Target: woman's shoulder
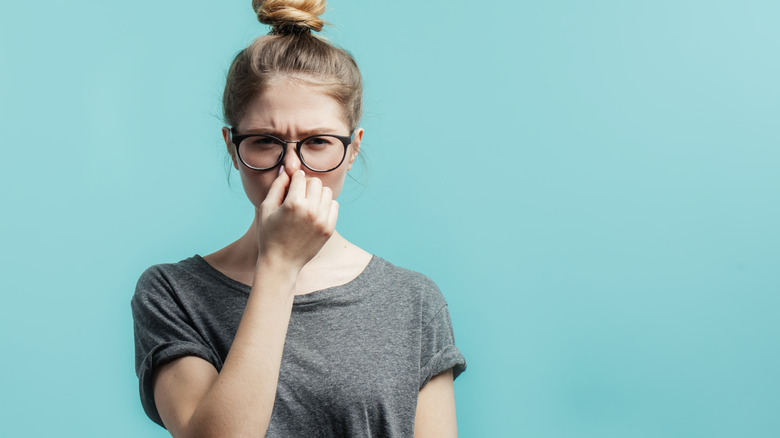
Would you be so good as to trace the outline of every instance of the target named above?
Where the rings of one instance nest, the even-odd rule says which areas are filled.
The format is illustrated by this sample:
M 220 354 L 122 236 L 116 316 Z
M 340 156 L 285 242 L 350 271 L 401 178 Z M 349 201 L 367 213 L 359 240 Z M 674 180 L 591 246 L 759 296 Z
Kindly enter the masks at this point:
M 216 286 L 240 289 L 240 285 L 215 271 L 197 254 L 177 262 L 155 264 L 146 269 L 140 276 L 136 288 L 135 295 L 158 294 L 162 292 L 169 294 L 178 294 L 184 291 L 199 291 L 205 289 L 214 290 Z
M 436 285 L 434 281 L 424 274 L 418 271 L 397 265 L 377 255 L 374 255 L 369 266 L 374 269 L 374 275 L 391 278 L 396 281 L 401 281 L 407 284 L 416 284 L 422 286 L 435 288 Z
M 143 282 L 156 281 L 175 278 L 201 269 L 198 255 L 193 256 L 176 262 L 167 262 L 152 265 L 143 271 L 139 278 L 139 284 Z
M 389 289 L 398 292 L 402 292 L 416 296 L 422 300 L 423 304 L 432 308 L 440 308 L 446 305 L 446 301 L 436 283 L 428 276 L 418 271 L 412 269 L 399 266 L 380 257 L 375 254 L 370 264 L 372 281 Z

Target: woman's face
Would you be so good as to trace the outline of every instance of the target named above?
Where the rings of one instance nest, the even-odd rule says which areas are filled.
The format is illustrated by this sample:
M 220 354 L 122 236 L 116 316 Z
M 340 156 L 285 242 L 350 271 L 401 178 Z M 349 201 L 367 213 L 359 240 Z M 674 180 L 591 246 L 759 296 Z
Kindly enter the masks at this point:
M 257 94 L 250 102 L 244 116 L 236 128 L 239 134 L 268 134 L 286 141 L 301 140 L 314 134 L 333 134 L 341 136 L 349 136 L 349 129 L 341 117 L 341 108 L 335 100 L 320 91 L 315 87 L 283 78 L 278 78 L 269 84 L 264 92 Z M 347 149 L 347 154 L 341 165 L 332 171 L 323 173 L 311 171 L 302 165 L 295 151 L 295 143 L 288 143 L 283 163 L 285 171 L 291 176 L 295 171 L 303 170 L 308 177 L 318 177 L 323 185 L 331 188 L 335 200 L 343 186 L 347 171 L 351 168 L 359 150 L 363 130 L 359 127 L 354 133 L 352 143 Z M 252 170 L 243 165 L 237 156 L 231 142 L 229 128 L 223 128 L 223 136 L 232 158 L 234 167 L 239 171 L 246 194 L 255 208 L 259 208 L 279 171 L 279 167 L 264 171 Z

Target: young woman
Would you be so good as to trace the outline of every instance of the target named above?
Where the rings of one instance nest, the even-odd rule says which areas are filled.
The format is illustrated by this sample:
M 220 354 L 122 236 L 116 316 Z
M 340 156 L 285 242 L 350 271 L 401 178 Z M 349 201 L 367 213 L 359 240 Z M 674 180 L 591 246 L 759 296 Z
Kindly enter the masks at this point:
M 446 303 L 436 286 L 423 275 L 397 267 L 353 245 L 335 231 L 338 213 L 336 199 L 360 149 L 364 131 L 358 127 L 362 102 L 361 75 L 352 56 L 311 33 L 323 27 L 324 0 L 255 0 L 253 5 L 261 22 L 272 26 L 271 34 L 259 38 L 236 56 L 229 70 L 223 101 L 226 125 L 221 132 L 255 213 L 251 226 L 241 238 L 213 254 L 151 267 L 141 276 L 131 303 L 135 328 L 136 362 L 142 402 L 148 416 L 177 437 L 203 436 L 334 437 L 350 436 L 429 437 L 456 436 L 453 379 L 465 369 L 465 360 L 455 346 Z

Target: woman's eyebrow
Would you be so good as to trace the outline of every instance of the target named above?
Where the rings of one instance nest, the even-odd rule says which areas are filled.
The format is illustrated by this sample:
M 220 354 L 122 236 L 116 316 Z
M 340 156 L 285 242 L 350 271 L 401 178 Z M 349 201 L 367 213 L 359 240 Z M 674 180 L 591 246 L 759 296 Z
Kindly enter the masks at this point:
M 338 132 L 338 129 L 335 129 L 331 127 L 319 127 L 315 128 L 309 129 L 299 131 L 299 135 L 302 134 L 308 135 L 323 134 L 328 134 Z
M 304 138 L 308 136 L 320 134 L 327 134 L 338 133 L 339 130 L 331 127 L 317 127 L 315 128 L 309 128 L 298 131 L 299 140 Z M 270 128 L 251 128 L 245 131 L 248 134 L 263 134 L 270 135 L 281 138 L 278 130 Z
M 250 134 L 268 134 L 275 135 L 275 131 L 274 129 L 266 128 L 250 128 L 240 132 Z

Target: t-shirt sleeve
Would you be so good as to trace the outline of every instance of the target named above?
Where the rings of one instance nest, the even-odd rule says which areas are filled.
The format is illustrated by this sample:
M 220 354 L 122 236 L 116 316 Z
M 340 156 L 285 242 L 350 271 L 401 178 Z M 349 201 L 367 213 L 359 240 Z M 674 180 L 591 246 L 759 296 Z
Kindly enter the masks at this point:
M 153 384 L 153 371 L 163 364 L 184 356 L 195 356 L 203 358 L 219 369 L 219 358 L 207 345 L 194 327 L 181 303 L 181 297 L 177 296 L 165 272 L 158 266 L 153 266 L 145 271 L 138 281 L 135 293 L 131 301 L 131 306 L 134 323 L 136 373 L 139 379 L 139 386 L 141 401 L 146 414 L 156 423 L 165 427 L 158 413 L 154 399 Z
M 451 368 L 453 372 L 453 378 L 457 378 L 466 368 L 466 362 L 464 357 L 455 345 L 452 325 L 446 302 L 436 286 L 432 284 L 433 292 L 431 302 L 427 305 L 431 316 L 427 317 L 424 310 L 422 325 L 420 383 L 421 390 L 431 378 Z

